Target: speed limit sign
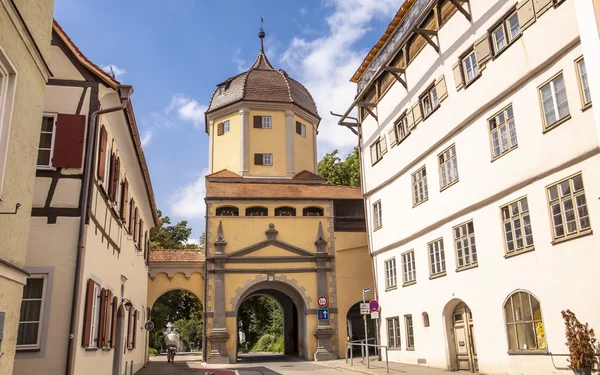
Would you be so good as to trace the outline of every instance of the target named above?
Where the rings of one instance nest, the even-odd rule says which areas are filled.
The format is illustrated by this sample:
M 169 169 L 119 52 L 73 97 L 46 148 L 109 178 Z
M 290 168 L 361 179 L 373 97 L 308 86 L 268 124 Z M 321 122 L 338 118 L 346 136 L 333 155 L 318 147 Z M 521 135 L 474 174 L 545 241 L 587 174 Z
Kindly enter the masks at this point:
M 325 296 L 321 295 L 320 297 L 319 295 L 317 302 L 319 307 L 324 307 L 328 305 L 328 298 Z

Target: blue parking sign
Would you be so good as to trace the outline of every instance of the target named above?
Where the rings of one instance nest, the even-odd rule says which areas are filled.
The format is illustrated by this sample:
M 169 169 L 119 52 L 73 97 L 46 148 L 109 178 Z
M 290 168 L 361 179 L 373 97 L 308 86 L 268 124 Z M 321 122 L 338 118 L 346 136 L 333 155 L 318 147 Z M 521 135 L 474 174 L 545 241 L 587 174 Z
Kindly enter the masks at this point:
M 327 308 L 323 308 L 325 309 L 318 309 L 318 320 L 328 320 L 329 318 L 329 312 Z

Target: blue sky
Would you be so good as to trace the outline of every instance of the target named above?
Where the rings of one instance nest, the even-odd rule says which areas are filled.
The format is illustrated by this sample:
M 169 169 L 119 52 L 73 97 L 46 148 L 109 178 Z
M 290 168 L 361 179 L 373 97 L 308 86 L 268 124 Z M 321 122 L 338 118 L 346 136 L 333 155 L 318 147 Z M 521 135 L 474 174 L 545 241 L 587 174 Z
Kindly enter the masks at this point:
M 344 112 L 351 103 L 357 89 L 349 80 L 369 50 L 382 34 L 403 0 L 268 0 L 258 1 L 150 0 L 106 1 L 55 0 L 55 18 L 87 57 L 101 67 L 111 66 L 120 82 L 134 86 L 135 92 L 132 99 L 151 175 L 158 208 L 174 222 L 187 219 L 193 230 L 192 237 L 197 240 L 204 229 L 204 185 L 208 156 L 208 138 L 204 130 L 204 113 L 217 83 L 248 68 L 256 57 L 260 45 L 257 35 L 262 15 L 266 32 L 265 47 L 267 55 L 276 68 L 282 68 L 308 88 L 315 99 L 322 119 L 318 140 L 319 156 L 338 148 L 345 156 L 358 141 L 347 129 L 336 126 L 336 119 L 329 115 L 329 111 Z

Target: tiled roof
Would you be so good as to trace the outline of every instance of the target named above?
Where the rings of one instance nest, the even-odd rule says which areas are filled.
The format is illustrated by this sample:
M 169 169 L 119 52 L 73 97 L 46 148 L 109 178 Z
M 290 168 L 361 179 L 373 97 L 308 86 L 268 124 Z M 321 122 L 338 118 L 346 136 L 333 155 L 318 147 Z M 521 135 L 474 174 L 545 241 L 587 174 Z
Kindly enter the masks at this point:
M 241 100 L 268 102 L 275 102 L 294 103 L 319 118 L 316 104 L 309 92 L 302 84 L 288 76 L 284 70 L 277 70 L 273 67 L 264 53 L 260 52 L 255 62 L 249 70 L 238 75 L 230 78 L 219 84 L 212 97 L 207 113 Z M 219 87 L 224 85 L 226 86 L 226 91 L 222 94 L 219 93 Z
M 242 177 L 238 174 L 231 171 L 227 169 L 224 169 L 219 171 L 206 176 L 206 177 L 223 178 L 240 178 Z
M 237 198 L 274 199 L 363 199 L 361 189 L 352 187 L 321 184 L 261 183 L 235 183 L 206 181 L 206 198 L 228 198 L 233 199 Z
M 154 250 L 150 252 L 150 257 L 149 255 L 150 262 L 203 262 L 205 259 L 204 255 L 204 251 L 200 250 Z
M 293 177 L 294 180 L 319 180 L 323 181 L 323 178 L 313 173 L 306 170 L 302 170 L 304 171 L 300 172 Z

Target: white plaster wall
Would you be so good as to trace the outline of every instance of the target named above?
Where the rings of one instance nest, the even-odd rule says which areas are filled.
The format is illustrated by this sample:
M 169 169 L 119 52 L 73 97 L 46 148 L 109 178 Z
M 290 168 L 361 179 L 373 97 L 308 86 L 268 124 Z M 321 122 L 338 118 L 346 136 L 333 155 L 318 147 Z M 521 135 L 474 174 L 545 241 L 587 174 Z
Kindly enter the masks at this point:
M 50 207 L 69 208 L 77 208 L 79 204 L 79 193 L 80 195 L 82 181 L 78 179 L 67 178 L 63 178 L 58 180 L 55 192 Z
M 52 78 L 57 79 L 84 81 L 84 78 L 63 52 L 59 46 L 51 45 L 50 48 L 50 59 L 49 63 L 50 69 L 53 74 Z
M 402 348 L 406 347 L 403 315 L 412 313 L 415 332 L 415 351 L 390 351 L 390 360 L 413 363 L 425 358 L 428 366 L 448 368 L 448 348 L 442 314 L 445 305 L 454 298 L 461 298 L 473 311 L 480 372 L 496 374 L 563 373 L 553 368 L 550 356 L 509 356 L 502 305 L 511 292 L 517 289 L 526 289 L 536 295 L 541 303 L 549 350 L 554 353 L 567 353 L 560 310 L 569 308 L 594 327 L 600 326 L 600 303 L 575 292 L 583 285 L 593 284 L 594 266 L 600 259 L 592 250 L 597 240 L 592 235 L 553 246 L 545 190 L 545 186 L 582 170 L 593 228 L 598 214 L 598 140 L 592 111 L 582 111 L 574 60 L 582 55 L 573 1 L 567 1 L 543 14 L 520 38 L 497 58 L 489 61 L 480 78 L 468 87 L 457 92 L 451 67 L 473 43 L 514 6 L 515 1 L 470 1 L 473 18 L 472 24 L 457 12 L 439 32 L 440 56 L 428 44 L 407 69 L 408 92 L 399 84 L 395 84 L 377 106 L 378 123 L 371 115 L 362 123 L 365 185 L 370 230 L 372 231 L 372 204 L 381 198 L 384 227 L 371 233 L 371 252 L 390 248 L 374 258 L 383 323 L 386 317 L 400 316 L 402 331 Z M 417 102 L 419 96 L 428 85 L 444 74 L 449 96 L 435 113 L 419 124 L 409 137 L 396 147 L 390 148 L 381 161 L 371 167 L 369 147 L 376 138 L 387 133 L 403 110 Z M 536 251 L 505 259 L 499 206 L 524 195 L 528 195 Z M 537 87 L 562 70 L 564 76 L 571 119 L 544 134 Z M 513 104 L 519 147 L 492 163 L 487 119 L 511 103 Z M 479 259 L 478 268 L 456 273 L 452 227 L 470 219 L 474 220 Z M 440 193 L 437 155 L 454 142 L 456 146 L 460 181 Z M 426 243 L 443 236 L 446 253 L 447 276 L 430 281 Z M 424 165 L 428 168 L 429 201 L 413 208 L 411 174 Z M 401 252 L 415 249 L 418 284 L 402 288 Z M 385 292 L 384 261 L 394 256 L 396 260 L 399 284 L 397 290 Z M 429 313 L 431 326 L 424 329 L 421 316 L 423 310 Z M 381 325 L 382 344 L 388 343 L 385 323 Z M 555 359 L 557 366 L 566 366 L 565 357 Z M 586 153 L 595 155 L 582 161 L 576 159 Z M 470 206 L 475 206 L 463 216 L 458 212 Z
M 52 180 L 52 178 L 42 177 L 37 177 L 35 180 L 35 184 L 34 188 L 33 197 L 32 207 L 44 207 L 48 193 Z

